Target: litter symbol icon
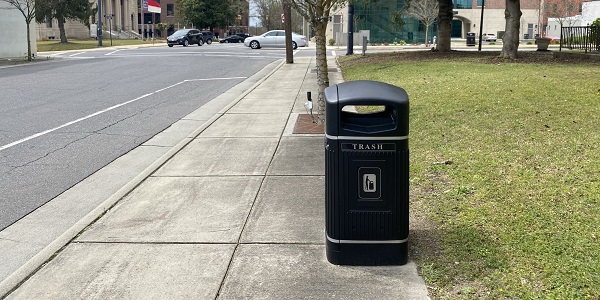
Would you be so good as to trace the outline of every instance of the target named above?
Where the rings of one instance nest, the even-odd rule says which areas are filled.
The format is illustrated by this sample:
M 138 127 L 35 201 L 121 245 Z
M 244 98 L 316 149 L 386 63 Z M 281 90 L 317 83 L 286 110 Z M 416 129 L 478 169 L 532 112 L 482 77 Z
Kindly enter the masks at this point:
M 363 191 L 366 192 L 376 192 L 377 190 L 377 178 L 375 174 L 364 174 L 363 177 Z
M 358 172 L 357 183 L 358 197 L 365 200 L 370 199 L 372 200 L 377 199 L 381 199 L 382 183 L 382 172 L 380 168 L 376 167 L 359 167 Z

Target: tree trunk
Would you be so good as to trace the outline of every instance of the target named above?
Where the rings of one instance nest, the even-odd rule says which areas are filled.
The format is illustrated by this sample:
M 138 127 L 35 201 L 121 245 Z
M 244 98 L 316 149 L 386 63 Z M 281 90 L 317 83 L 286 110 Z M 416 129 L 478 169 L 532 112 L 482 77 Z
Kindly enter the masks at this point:
M 30 22 L 28 21 L 26 22 L 27 34 L 27 48 L 28 46 L 27 59 L 28 61 L 32 61 L 32 57 L 31 42 L 30 26 Z
M 317 72 L 318 94 L 317 102 L 318 104 L 318 123 L 323 124 L 325 119 L 325 107 L 324 90 L 329 86 L 328 69 L 326 51 L 326 29 L 327 23 L 318 23 L 314 28 L 316 36 L 316 64 Z
M 59 30 L 60 35 L 60 39 L 61 43 L 68 43 L 65 31 L 65 19 L 63 18 L 57 18 Z
M 505 58 L 516 59 L 518 55 L 520 20 L 522 13 L 520 9 L 520 0 L 506 0 L 505 18 L 506 22 L 505 29 L 505 33 L 503 37 L 503 46 L 501 54 L 501 57 Z
M 438 26 L 438 35 L 437 42 L 438 40 L 437 50 L 443 52 L 447 52 L 451 51 L 451 30 L 453 15 L 453 4 L 452 0 L 439 0 Z

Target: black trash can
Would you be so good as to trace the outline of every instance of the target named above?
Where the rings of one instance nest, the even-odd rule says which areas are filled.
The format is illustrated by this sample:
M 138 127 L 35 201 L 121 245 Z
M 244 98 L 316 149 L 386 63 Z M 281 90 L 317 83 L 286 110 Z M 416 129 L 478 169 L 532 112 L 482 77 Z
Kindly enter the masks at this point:
M 396 265 L 405 264 L 408 259 L 407 245 L 409 226 L 409 152 L 408 148 L 409 112 L 408 94 L 401 88 L 384 83 L 372 81 L 353 81 L 331 86 L 325 90 L 326 112 L 325 170 L 326 220 L 326 252 L 328 261 L 334 264 L 345 265 Z M 343 107 L 356 105 L 382 106 L 382 111 L 364 114 L 347 111 Z
M 476 45 L 475 38 L 476 37 L 474 32 L 467 32 L 466 37 L 466 46 L 474 46 Z

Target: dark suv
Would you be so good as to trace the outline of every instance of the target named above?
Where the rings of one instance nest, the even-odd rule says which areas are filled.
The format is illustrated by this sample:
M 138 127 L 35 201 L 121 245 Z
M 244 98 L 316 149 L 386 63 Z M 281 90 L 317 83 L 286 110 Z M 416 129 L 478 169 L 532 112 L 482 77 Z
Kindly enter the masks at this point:
M 212 42 L 214 38 L 212 32 L 207 32 L 205 31 L 201 33 L 202 35 L 203 42 L 210 45 Z
M 182 45 L 186 47 L 191 44 L 197 44 L 201 47 L 204 43 L 203 36 L 199 30 L 193 29 L 182 29 L 177 31 L 171 35 L 167 37 L 167 43 L 170 48 L 174 45 Z

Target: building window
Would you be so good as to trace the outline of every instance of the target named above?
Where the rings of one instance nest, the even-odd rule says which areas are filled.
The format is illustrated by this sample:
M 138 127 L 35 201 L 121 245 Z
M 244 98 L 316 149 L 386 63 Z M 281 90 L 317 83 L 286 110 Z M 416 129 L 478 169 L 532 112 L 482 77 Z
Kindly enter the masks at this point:
M 456 9 L 471 9 L 472 7 L 472 0 L 453 0 L 455 10 Z
M 174 4 L 167 4 L 167 16 L 174 16 Z
M 483 0 L 477 0 L 477 6 L 483 6 Z
M 48 28 L 52 28 L 52 18 L 48 17 L 46 19 L 46 27 Z

